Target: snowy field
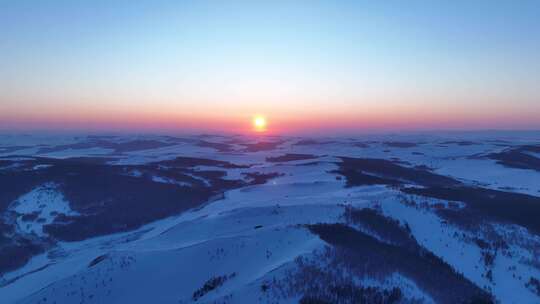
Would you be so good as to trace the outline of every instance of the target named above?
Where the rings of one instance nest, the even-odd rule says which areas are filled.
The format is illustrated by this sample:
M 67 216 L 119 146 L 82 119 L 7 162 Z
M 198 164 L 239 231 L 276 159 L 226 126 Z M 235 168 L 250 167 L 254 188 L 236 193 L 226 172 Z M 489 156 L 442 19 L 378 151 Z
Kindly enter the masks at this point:
M 0 135 L 0 182 L 7 186 L 0 193 L 1 221 L 0 258 L 0 303 L 358 303 L 360 298 L 369 303 L 377 299 L 392 303 L 540 303 L 540 181 L 539 156 L 540 133 L 499 133 L 457 134 L 434 134 L 361 136 L 357 138 L 330 138 L 207 136 L 21 137 Z

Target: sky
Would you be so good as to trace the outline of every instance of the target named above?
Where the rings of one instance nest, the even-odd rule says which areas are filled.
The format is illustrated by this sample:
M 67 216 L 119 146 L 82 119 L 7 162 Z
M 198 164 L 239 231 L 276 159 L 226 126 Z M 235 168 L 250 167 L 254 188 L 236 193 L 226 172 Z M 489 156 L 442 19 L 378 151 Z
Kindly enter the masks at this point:
M 425 130 L 540 129 L 540 1 L 467 1 L 335 1 L 304 0 L 240 1 L 154 1 L 0 0 L 0 129 L 18 130 L 201 131 L 250 132 L 253 117 L 260 115 L 266 117 L 268 133 L 365 132 L 375 130 Z

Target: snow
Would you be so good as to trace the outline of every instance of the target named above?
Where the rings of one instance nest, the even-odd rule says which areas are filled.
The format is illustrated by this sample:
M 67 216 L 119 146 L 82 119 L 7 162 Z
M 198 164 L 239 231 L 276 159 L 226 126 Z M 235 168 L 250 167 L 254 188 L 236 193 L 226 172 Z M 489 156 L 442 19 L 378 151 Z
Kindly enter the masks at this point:
M 126 173 L 126 175 L 134 177 L 142 177 L 143 175 L 143 174 L 140 170 L 136 170 L 136 169 L 134 170 L 130 170 L 130 171 Z
M 492 160 L 482 159 L 460 159 L 460 160 L 446 161 L 438 164 L 438 169 L 434 170 L 440 174 L 452 176 L 471 183 L 476 183 L 492 189 L 508 191 L 538 196 L 540 192 L 540 172 L 535 171 L 503 167 Z
M 211 186 L 210 180 L 209 182 L 208 180 L 198 176 L 192 174 L 186 173 L 183 174 L 189 176 L 192 178 L 202 182 L 205 186 Z
M 173 303 L 183 300 L 189 300 L 194 291 L 201 287 L 211 276 L 237 274 L 230 282 L 226 282 L 224 288 L 211 293 L 205 299 L 210 300 L 225 294 L 231 289 L 239 288 L 256 280 L 266 273 L 293 259 L 300 253 L 309 252 L 320 244 L 320 240 L 307 232 L 293 228 L 274 231 L 263 231 L 257 237 L 241 236 L 226 238 L 217 238 L 192 245 L 170 249 L 135 251 L 111 251 L 106 261 L 57 282 L 21 303 L 32 303 L 38 299 L 54 296 L 54 299 L 60 302 L 70 302 L 77 301 L 81 295 L 94 295 L 86 299 L 88 303 L 148 302 Z M 55 289 L 63 292 L 54 293 Z
M 40 156 L 46 157 L 57 158 L 61 159 L 74 157 L 91 156 L 101 156 L 108 155 L 114 152 L 114 149 L 109 149 L 98 147 L 91 147 L 93 148 L 80 149 L 76 149 L 70 148 L 59 151 L 52 152 L 48 153 L 38 154 Z
M 159 183 L 175 184 L 175 185 L 187 187 L 191 187 L 192 185 L 192 184 L 185 182 L 177 181 L 173 179 L 165 177 L 156 176 L 152 176 L 152 181 Z
M 16 220 L 17 228 L 22 232 L 26 234 L 35 234 L 39 236 L 44 236 L 43 226 L 52 223 L 56 217 L 61 214 L 68 215 L 78 215 L 78 213 L 72 210 L 62 194 L 58 189 L 58 185 L 51 183 L 46 183 L 19 197 L 15 202 L 10 205 L 9 209 L 17 214 Z M 29 220 L 24 220 L 24 215 L 37 214 L 36 219 Z
M 482 235 L 468 232 L 447 224 L 433 213 L 424 209 L 407 206 L 390 197 L 385 201 L 380 201 L 378 205 L 383 209 L 385 214 L 408 224 L 414 236 L 420 244 L 434 253 L 452 266 L 467 278 L 481 287 L 485 287 L 503 303 L 534 303 L 538 297 L 525 287 L 525 277 L 533 276 L 538 277 L 540 273 L 540 269 L 535 269 L 521 262 L 523 256 L 527 256 L 528 251 L 521 248 L 514 248 L 514 257 L 508 257 L 500 253 L 497 254 L 493 269 L 493 283 L 484 276 L 486 270 L 482 260 L 481 250 L 477 245 L 465 241 L 459 236 L 466 235 L 473 237 L 482 237 Z M 523 276 L 523 280 L 510 276 L 508 270 L 510 266 L 516 267 L 519 274 Z M 520 233 L 528 236 L 528 232 L 522 231 Z
M 52 167 L 52 165 L 42 164 L 40 165 L 36 165 L 31 169 L 36 170 L 45 169 L 51 167 Z
M 466 231 L 448 223 L 435 214 L 430 206 L 437 204 L 447 205 L 446 201 L 423 198 L 419 207 L 402 204 L 403 193 L 384 186 L 368 186 L 345 188 L 345 179 L 337 180 L 335 172 L 340 156 L 398 159 L 412 165 L 427 165 L 437 173 L 454 177 L 468 184 L 482 185 L 495 189 L 511 187 L 512 191 L 538 196 L 540 173 L 530 170 L 506 168 L 489 159 L 472 159 L 471 156 L 505 149 L 485 138 L 499 138 L 485 135 L 457 136 L 412 135 L 408 137 L 382 136 L 353 139 L 318 139 L 335 143 L 301 146 L 293 145 L 299 138 L 288 140 L 276 150 L 253 153 L 217 153 L 213 148 L 202 148 L 188 142 L 156 149 L 125 153 L 112 164 L 141 164 L 183 156 L 207 158 L 241 164 L 250 164 L 251 168 L 231 169 L 208 166 L 194 167 L 196 171 L 218 170 L 227 172 L 227 179 L 243 179 L 242 173 L 250 172 L 283 174 L 266 183 L 227 191 L 222 198 L 212 200 L 200 208 L 148 224 L 135 231 L 104 236 L 78 242 L 60 242 L 53 250 L 34 257 L 25 266 L 4 275 L 4 282 L 17 279 L 0 288 L 2 303 L 36 303 L 44 298 L 49 302 L 74 303 L 84 298 L 84 303 L 191 303 L 193 293 L 212 277 L 235 274 L 220 287 L 208 293 L 197 302 L 206 303 L 224 301 L 230 303 L 272 303 L 260 289 L 262 282 L 281 277 L 294 266 L 294 259 L 322 248 L 326 244 L 303 228 L 304 224 L 342 222 L 343 205 L 380 208 L 384 214 L 408 224 L 419 244 L 436 254 L 475 284 L 490 291 L 502 303 L 535 303 L 540 299 L 524 285 L 530 277 L 540 278 L 540 270 L 526 261 L 537 261 L 536 252 L 540 239 L 522 228 L 509 225 L 494 224 L 494 228 L 502 234 L 513 235 L 508 250 L 512 255 L 496 252 L 492 282 L 484 275 L 488 269 L 482 260 L 482 249 L 469 239 L 483 236 L 481 232 Z M 75 215 L 56 184 L 46 183 L 19 197 L 8 209 L 16 215 L 17 227 L 22 233 L 45 237 L 42 226 L 55 220 L 53 213 Z M 398 273 L 381 281 L 362 277 L 362 283 L 367 286 L 400 287 L 409 298 L 423 299 L 426 304 L 435 302 L 411 280 Z M 265 158 L 279 156 L 287 152 L 319 155 L 317 159 L 269 164 Z M 89 156 L 111 152 L 95 149 L 61 151 L 47 156 L 57 157 Z M 409 148 L 386 147 L 382 141 L 422 141 L 420 146 Z M 440 143 L 457 138 L 476 142 L 471 145 L 447 145 L 443 148 Z M 151 178 L 155 182 L 192 185 L 156 175 Z M 22 222 L 22 216 L 35 213 L 45 220 Z M 531 135 L 512 144 L 528 144 L 539 138 Z M 366 148 L 354 147 L 354 142 L 377 140 Z M 217 136 L 205 140 L 224 143 L 230 139 Z M 89 268 L 90 262 L 102 255 L 106 256 L 101 262 Z M 139 170 L 131 170 L 125 174 L 137 177 L 143 176 Z M 288 298 L 279 303 L 297 303 L 299 298 Z M 40 170 L 47 167 L 38 165 L 33 170 Z M 64 139 L 62 143 L 71 142 L 75 139 Z M 207 180 L 191 175 L 207 184 Z

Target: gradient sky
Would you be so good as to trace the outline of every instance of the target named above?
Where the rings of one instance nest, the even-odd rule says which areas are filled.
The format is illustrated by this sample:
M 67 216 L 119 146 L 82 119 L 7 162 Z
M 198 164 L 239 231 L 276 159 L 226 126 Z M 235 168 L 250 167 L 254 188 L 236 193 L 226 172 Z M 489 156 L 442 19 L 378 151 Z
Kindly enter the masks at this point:
M 268 118 L 270 130 L 277 133 L 341 131 L 450 129 L 540 129 L 540 1 L 329 1 L 152 1 L 0 0 L 0 129 L 176 130 L 248 131 L 252 116 L 260 113 Z

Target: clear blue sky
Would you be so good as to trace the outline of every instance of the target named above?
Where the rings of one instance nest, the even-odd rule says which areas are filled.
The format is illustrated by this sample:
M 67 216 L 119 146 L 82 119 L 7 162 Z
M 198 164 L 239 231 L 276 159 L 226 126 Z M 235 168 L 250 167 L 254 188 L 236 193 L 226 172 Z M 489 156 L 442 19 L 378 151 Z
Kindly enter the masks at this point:
M 419 128 L 540 128 L 540 1 L 175 1 L 52 1 L 0 0 L 0 128 L 66 126 L 76 128 L 210 128 L 238 128 L 255 114 L 267 115 L 270 125 L 281 130 L 324 128 L 336 129 Z

